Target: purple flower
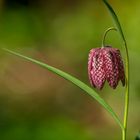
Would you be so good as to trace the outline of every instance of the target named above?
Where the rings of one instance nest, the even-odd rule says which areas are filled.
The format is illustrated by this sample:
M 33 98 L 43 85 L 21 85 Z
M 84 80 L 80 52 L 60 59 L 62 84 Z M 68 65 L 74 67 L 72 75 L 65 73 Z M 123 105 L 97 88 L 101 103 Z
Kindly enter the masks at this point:
M 95 48 L 90 51 L 88 63 L 88 73 L 91 85 L 95 87 L 95 88 L 102 89 L 106 80 L 107 80 L 110 86 L 114 89 L 117 87 L 119 81 L 121 80 L 123 87 L 125 84 L 125 76 L 123 63 L 120 52 L 119 50 L 110 46 L 105 46 L 107 47 L 99 48 Z

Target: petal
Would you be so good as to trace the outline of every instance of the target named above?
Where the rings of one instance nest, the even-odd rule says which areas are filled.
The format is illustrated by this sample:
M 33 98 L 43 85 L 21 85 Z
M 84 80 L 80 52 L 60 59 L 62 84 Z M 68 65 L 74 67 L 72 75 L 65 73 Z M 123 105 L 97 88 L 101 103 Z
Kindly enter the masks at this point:
M 104 68 L 106 76 L 106 78 L 110 86 L 115 89 L 117 87 L 119 79 L 119 75 L 118 62 L 116 56 L 116 55 L 113 48 L 107 48 L 105 47 L 103 51 L 104 61 Z
M 125 86 L 125 75 L 123 62 L 120 51 L 118 49 L 116 52 L 116 57 L 118 62 L 119 76 L 119 80 L 121 80 L 123 86 Z
M 92 81 L 95 87 L 99 88 L 97 89 L 102 89 L 105 82 L 105 73 L 103 67 L 103 57 L 101 51 L 101 49 L 100 49 L 96 51 L 92 58 L 91 63 L 91 70 L 90 72 Z
M 88 61 L 88 74 L 90 82 L 91 85 L 95 87 L 94 82 L 92 80 L 92 63 L 93 57 L 94 57 L 97 50 L 98 49 L 94 49 L 90 50 Z

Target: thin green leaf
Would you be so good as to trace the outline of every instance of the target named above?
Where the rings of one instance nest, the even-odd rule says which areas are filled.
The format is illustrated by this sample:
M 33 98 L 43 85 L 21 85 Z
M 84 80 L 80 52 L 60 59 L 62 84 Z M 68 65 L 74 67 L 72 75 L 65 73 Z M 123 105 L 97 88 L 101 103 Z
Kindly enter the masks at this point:
M 106 6 L 108 10 L 111 15 L 114 22 L 119 33 L 121 38 L 126 45 L 126 41 L 122 30 L 121 25 L 117 16 L 111 5 L 106 1 L 108 0 L 102 0 Z
M 122 124 L 118 117 L 110 106 L 110 105 L 107 104 L 94 90 L 84 83 L 76 78 L 70 75 L 65 72 L 62 71 L 58 69 L 48 65 L 44 63 L 34 59 L 28 57 L 15 52 L 5 48 L 2 50 L 4 50 L 8 52 L 24 59 L 34 63 L 40 66 L 45 68 L 54 73 L 55 73 L 60 76 L 72 83 L 79 87 L 80 88 L 87 93 L 101 104 L 110 114 L 116 121 L 119 125 L 122 129 L 123 128 Z

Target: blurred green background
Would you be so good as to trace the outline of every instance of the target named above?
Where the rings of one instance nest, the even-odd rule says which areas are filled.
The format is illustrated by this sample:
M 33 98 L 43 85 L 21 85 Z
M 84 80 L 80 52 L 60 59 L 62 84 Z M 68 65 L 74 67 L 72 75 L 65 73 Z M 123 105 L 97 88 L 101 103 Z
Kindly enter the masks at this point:
M 120 129 L 114 121 L 102 107 L 98 103 L 75 86 L 55 75 L 31 63 L 26 62 L 19 58 L 10 55 L 4 52 L 0 51 L 0 140 L 85 140 L 117 140 L 121 139 L 121 133 Z M 0 0 L 0 47 L 6 47 L 26 55 L 43 61 L 49 64 L 65 71 L 77 77 L 84 82 L 89 83 L 87 73 L 87 62 L 89 50 L 92 48 L 101 46 L 102 35 L 107 28 L 113 25 L 112 20 L 101 0 Z M 140 49 L 139 44 L 140 30 L 139 26 L 140 22 L 140 1 L 138 0 L 133 1 L 129 0 L 109 0 L 116 11 L 122 24 L 125 35 L 128 43 L 130 58 L 131 75 L 130 88 L 130 106 L 128 132 L 128 140 L 133 140 L 139 131 L 140 127 L 140 78 L 139 74 L 140 64 Z M 118 113 L 121 118 L 123 117 L 123 109 L 124 93 L 125 89 L 119 85 L 117 90 L 111 90 L 107 83 L 104 89 L 99 93 L 105 100 L 113 106 L 114 110 Z M 125 52 L 119 37 L 115 32 L 109 32 L 106 43 L 118 48 L 122 51 L 123 57 Z

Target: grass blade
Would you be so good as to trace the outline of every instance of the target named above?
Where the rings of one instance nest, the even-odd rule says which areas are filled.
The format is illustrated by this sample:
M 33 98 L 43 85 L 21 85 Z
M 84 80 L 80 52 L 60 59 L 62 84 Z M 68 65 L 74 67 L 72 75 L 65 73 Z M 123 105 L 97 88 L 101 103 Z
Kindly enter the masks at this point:
M 108 0 L 102 0 L 106 6 L 108 10 L 111 15 L 114 22 L 118 31 L 123 42 L 126 44 L 126 42 L 122 29 L 121 25 L 117 16 L 115 12 L 111 6 L 107 1 Z
M 110 105 L 107 104 L 94 90 L 84 83 L 76 78 L 72 76 L 67 73 L 60 70 L 51 66 L 39 61 L 23 55 L 10 50 L 5 48 L 3 48 L 3 50 L 10 53 L 11 54 L 15 55 L 24 59 L 31 62 L 36 64 L 47 69 L 52 72 L 62 77 L 70 82 L 74 84 L 80 88 L 87 93 L 96 100 L 106 109 L 119 125 L 122 129 L 123 128 L 122 124 L 118 117 L 110 106 Z

